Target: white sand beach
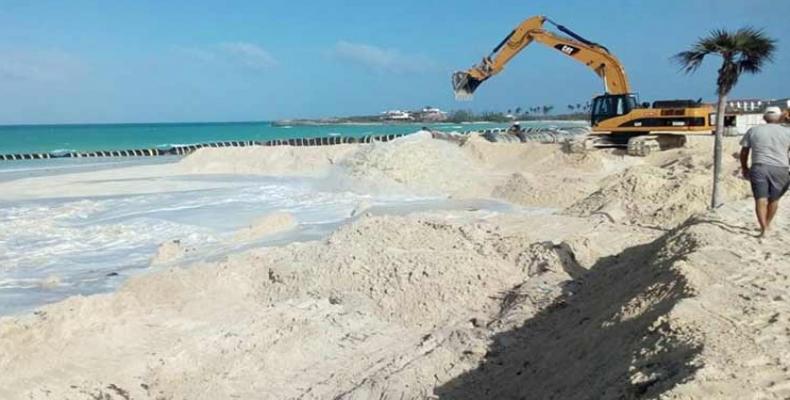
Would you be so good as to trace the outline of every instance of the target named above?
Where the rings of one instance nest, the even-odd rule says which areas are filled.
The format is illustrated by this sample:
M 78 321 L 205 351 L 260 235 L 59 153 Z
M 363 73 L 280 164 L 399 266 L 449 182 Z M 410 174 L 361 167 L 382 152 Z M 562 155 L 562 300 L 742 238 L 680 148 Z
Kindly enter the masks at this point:
M 725 163 L 727 205 L 714 214 L 706 210 L 711 184 L 712 137 L 691 138 L 687 147 L 637 158 L 609 148 L 568 155 L 556 144 L 494 144 L 475 136 L 462 145 L 415 134 L 387 143 L 302 148 L 272 147 L 202 149 L 177 163 L 35 177 L 0 182 L 0 201 L 14 202 L 232 188 L 231 175 L 310 178 L 318 186 L 355 194 L 352 210 L 331 232 L 310 240 L 271 244 L 256 241 L 298 229 L 301 221 L 288 210 L 264 210 L 237 230 L 217 239 L 209 233 L 162 242 L 158 251 L 150 250 L 151 266 L 131 276 L 116 290 L 68 299 L 0 318 L 0 399 L 19 399 L 551 399 L 790 399 L 790 202 L 780 212 L 775 233 L 758 240 L 748 184 L 738 176 L 735 139 L 727 139 Z M 373 205 L 379 195 L 448 199 L 466 207 L 398 207 L 398 213 Z M 507 210 L 472 206 L 477 199 L 507 203 Z M 219 257 L 202 257 L 204 248 L 225 248 Z M 194 175 L 223 177 L 212 182 L 189 180 Z M 3 240 L 15 240 L 13 229 L 0 229 Z M 55 278 L 41 281 L 42 290 L 59 284 Z M 13 221 L 16 228 L 36 221 Z

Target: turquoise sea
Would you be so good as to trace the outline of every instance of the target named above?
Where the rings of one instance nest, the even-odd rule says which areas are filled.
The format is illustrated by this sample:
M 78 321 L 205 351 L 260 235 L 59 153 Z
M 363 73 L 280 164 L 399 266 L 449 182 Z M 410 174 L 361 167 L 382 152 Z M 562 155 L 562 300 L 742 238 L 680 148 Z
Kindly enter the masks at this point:
M 219 141 L 263 140 L 278 139 L 323 137 L 331 135 L 337 135 L 358 137 L 370 135 L 411 133 L 419 130 L 421 126 L 429 126 L 433 129 L 444 131 L 459 131 L 494 128 L 505 125 L 480 123 L 463 125 L 446 123 L 432 124 L 389 124 L 290 126 L 276 126 L 269 122 L 234 122 L 232 123 L 167 123 L 121 124 L 53 125 L 32 125 L 0 126 L 0 154 L 25 153 L 41 153 L 61 150 L 76 151 L 139 149 Z

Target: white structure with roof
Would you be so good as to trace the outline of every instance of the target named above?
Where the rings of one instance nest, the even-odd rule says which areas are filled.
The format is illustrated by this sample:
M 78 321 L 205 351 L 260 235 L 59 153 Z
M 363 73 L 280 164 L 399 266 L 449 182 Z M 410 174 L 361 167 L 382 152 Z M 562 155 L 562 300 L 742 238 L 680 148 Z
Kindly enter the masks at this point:
M 428 121 L 443 121 L 447 119 L 447 113 L 437 108 L 428 106 L 423 108 L 420 114 L 422 119 Z
M 410 113 L 404 111 L 398 110 L 391 110 L 381 113 L 384 115 L 384 119 L 388 120 L 401 121 L 412 120 L 413 118 Z

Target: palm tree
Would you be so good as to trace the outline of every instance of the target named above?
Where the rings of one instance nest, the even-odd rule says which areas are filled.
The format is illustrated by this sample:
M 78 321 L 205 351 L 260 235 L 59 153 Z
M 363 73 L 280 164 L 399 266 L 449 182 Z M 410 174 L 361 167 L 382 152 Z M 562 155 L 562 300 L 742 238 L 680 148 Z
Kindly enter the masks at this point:
M 722 203 L 721 191 L 722 155 L 722 140 L 724 128 L 724 120 L 727 96 L 736 84 L 741 74 L 746 73 L 756 74 L 760 72 L 765 64 L 772 61 L 776 40 L 768 37 L 762 30 L 746 27 L 733 32 L 722 30 L 714 30 L 707 36 L 699 39 L 689 50 L 678 53 L 674 58 L 686 73 L 692 73 L 700 67 L 705 57 L 709 55 L 719 55 L 722 59 L 722 64 L 718 71 L 717 88 L 718 101 L 716 116 L 716 125 L 714 149 L 714 176 L 711 208 L 718 208 Z

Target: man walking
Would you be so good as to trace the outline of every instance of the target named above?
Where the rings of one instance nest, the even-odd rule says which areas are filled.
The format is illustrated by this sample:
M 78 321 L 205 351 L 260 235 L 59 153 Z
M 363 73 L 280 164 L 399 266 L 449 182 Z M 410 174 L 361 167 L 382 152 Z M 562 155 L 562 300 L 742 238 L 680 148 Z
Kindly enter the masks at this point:
M 790 163 L 787 158 L 790 150 L 790 130 L 780 124 L 782 113 L 778 107 L 768 107 L 763 115 L 767 124 L 753 127 L 746 133 L 741 142 L 741 148 L 740 158 L 743 177 L 750 180 L 756 206 L 756 213 L 761 232 L 760 237 L 764 237 L 771 227 L 771 223 L 778 209 L 779 200 L 785 193 L 790 185 Z M 751 169 L 747 164 L 751 152 Z

